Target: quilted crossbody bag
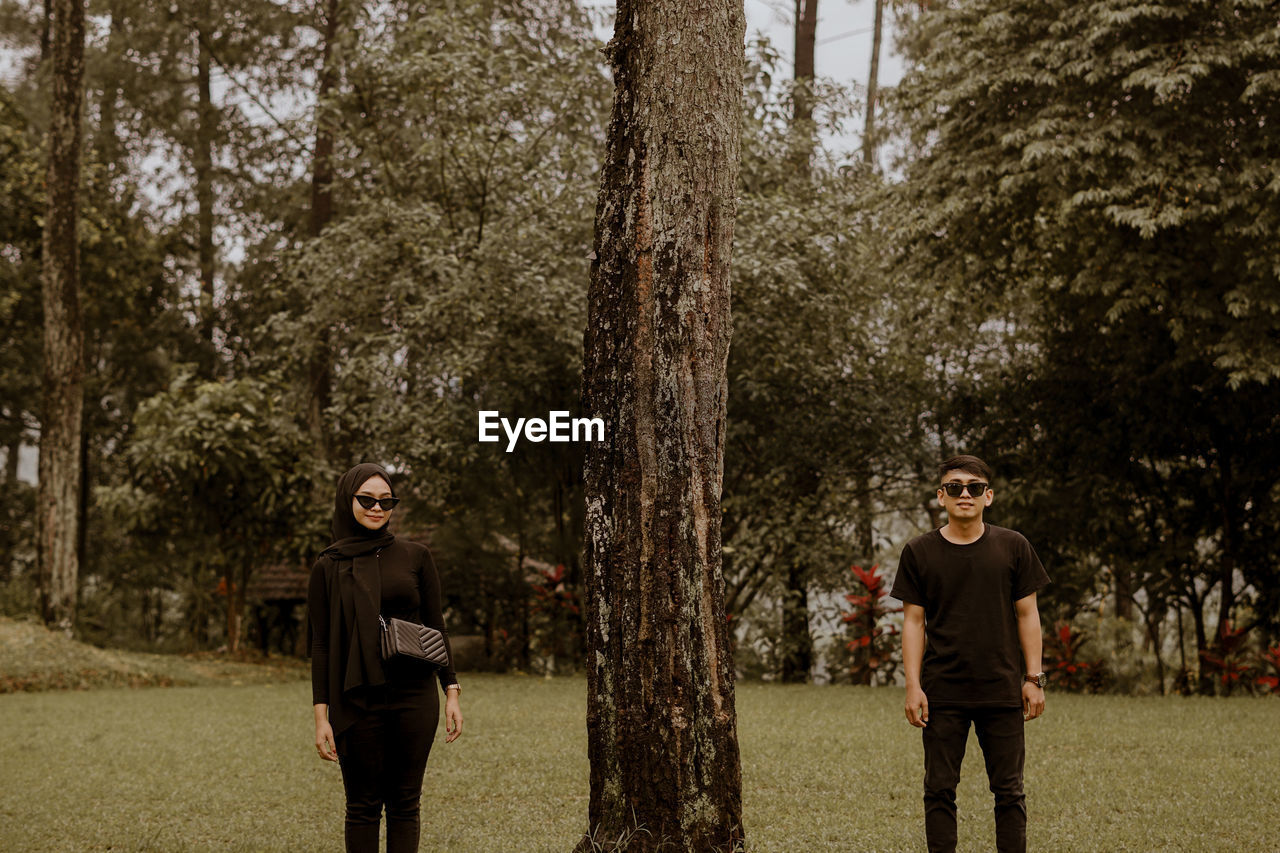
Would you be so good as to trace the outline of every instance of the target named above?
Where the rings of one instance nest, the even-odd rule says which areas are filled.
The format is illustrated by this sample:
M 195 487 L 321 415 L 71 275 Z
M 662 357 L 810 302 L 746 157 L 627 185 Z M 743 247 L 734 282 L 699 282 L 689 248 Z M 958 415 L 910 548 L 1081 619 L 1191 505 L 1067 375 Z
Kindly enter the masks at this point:
M 383 659 L 389 659 L 397 656 L 418 659 L 442 668 L 450 665 L 443 632 L 427 626 L 396 618 L 387 619 L 380 615 L 379 619 L 381 627 L 381 649 Z

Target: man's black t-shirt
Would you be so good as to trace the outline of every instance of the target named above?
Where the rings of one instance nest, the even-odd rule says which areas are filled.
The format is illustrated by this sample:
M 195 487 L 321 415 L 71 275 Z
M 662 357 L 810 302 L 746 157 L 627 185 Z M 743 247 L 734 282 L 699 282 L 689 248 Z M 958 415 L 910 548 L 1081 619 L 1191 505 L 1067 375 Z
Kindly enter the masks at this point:
M 894 598 L 925 608 L 927 642 L 921 673 L 921 686 L 931 706 L 1021 707 L 1022 666 L 1014 603 L 1051 582 L 1029 542 L 1016 531 L 987 524 L 980 539 L 964 546 L 947 541 L 937 529 L 913 539 L 904 547 L 891 593 Z

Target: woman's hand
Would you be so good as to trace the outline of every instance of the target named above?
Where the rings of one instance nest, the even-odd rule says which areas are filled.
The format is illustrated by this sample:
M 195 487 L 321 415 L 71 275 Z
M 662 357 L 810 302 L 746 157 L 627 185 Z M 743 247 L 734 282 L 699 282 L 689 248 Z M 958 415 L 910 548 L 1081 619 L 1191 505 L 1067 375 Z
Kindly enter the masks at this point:
M 462 733 L 463 719 L 460 708 L 459 691 L 455 690 L 447 690 L 446 695 L 445 717 L 446 729 L 446 743 L 454 742 Z
M 315 708 L 315 745 L 319 756 L 323 759 L 331 761 L 338 761 L 333 731 L 327 717 L 327 705 L 317 704 Z

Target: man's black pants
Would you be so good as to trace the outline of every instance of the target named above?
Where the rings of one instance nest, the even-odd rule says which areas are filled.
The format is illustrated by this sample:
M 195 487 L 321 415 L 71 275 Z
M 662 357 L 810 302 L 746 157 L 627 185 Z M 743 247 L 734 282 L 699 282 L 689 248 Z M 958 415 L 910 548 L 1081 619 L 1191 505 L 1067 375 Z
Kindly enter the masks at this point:
M 991 791 L 994 795 L 997 850 L 1001 853 L 1023 853 L 1026 848 L 1026 813 L 1023 789 L 1024 745 L 1024 722 L 1021 708 L 931 708 L 927 725 L 922 731 L 925 759 L 924 801 L 926 836 L 930 853 L 950 853 L 957 848 L 957 827 L 955 794 L 971 721 L 974 726 L 983 754 Z
M 434 683 L 429 682 L 423 687 L 400 689 L 390 685 L 368 695 L 359 719 L 339 735 L 336 743 L 346 795 L 345 841 L 347 853 L 377 853 L 381 813 L 385 805 L 387 816 L 387 853 L 414 853 L 418 850 L 420 800 L 425 770 L 438 722 L 439 700 Z

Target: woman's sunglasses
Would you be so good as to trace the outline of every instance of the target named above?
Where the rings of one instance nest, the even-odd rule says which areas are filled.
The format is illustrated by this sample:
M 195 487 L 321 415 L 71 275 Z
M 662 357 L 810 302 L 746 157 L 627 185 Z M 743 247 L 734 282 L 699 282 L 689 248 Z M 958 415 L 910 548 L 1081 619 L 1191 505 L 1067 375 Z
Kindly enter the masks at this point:
M 975 497 L 979 497 L 985 493 L 988 487 L 988 483 L 978 482 L 963 483 L 953 482 L 943 483 L 941 487 L 947 495 L 954 498 L 961 496 L 963 492 L 967 489 L 970 496 Z
M 394 497 L 383 498 L 379 499 L 371 496 L 357 494 L 355 497 L 356 501 L 366 510 L 372 509 L 376 504 L 382 509 L 388 511 L 392 509 L 399 503 L 399 499 Z

